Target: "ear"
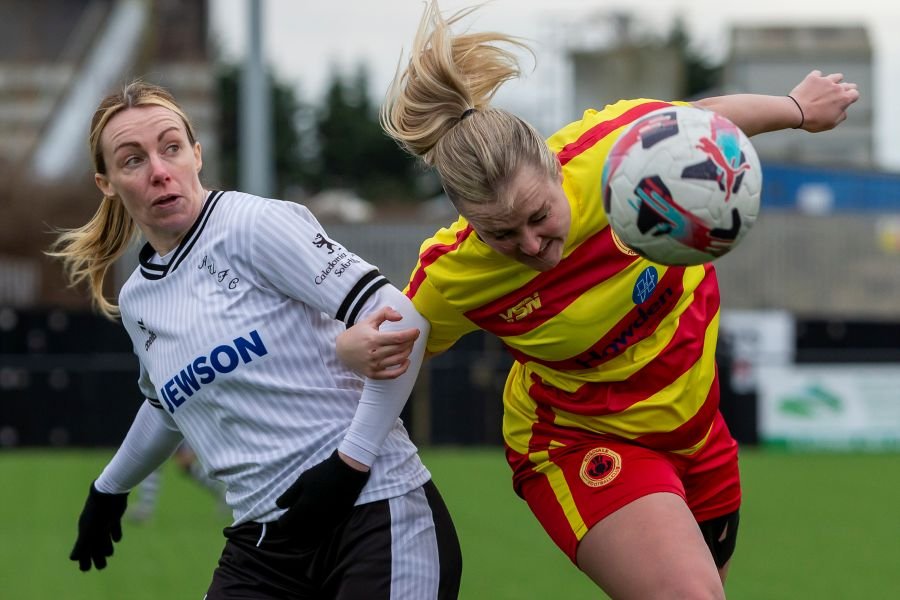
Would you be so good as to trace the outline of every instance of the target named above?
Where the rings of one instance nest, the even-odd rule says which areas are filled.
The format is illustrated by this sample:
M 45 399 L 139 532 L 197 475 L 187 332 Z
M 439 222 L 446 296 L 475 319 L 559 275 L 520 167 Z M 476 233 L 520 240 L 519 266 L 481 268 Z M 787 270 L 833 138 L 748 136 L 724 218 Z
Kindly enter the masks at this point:
M 116 195 L 113 187 L 107 176 L 103 174 L 99 173 L 95 173 L 95 183 L 104 196 L 108 197 L 112 197 Z
M 196 169 L 198 174 L 202 170 L 202 150 L 200 142 L 195 142 L 193 150 L 194 151 L 195 161 L 197 165 Z

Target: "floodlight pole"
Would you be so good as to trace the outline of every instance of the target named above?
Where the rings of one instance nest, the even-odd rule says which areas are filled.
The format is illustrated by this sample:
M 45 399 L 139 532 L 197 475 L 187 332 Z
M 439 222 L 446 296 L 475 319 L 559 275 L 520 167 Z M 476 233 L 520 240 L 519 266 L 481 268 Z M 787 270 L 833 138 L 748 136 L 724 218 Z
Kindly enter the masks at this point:
M 272 155 L 272 110 L 271 89 L 267 75 L 262 44 L 262 0 L 248 0 L 248 33 L 246 54 L 240 79 L 239 116 L 239 186 L 242 191 L 270 198 L 273 192 L 274 173 Z

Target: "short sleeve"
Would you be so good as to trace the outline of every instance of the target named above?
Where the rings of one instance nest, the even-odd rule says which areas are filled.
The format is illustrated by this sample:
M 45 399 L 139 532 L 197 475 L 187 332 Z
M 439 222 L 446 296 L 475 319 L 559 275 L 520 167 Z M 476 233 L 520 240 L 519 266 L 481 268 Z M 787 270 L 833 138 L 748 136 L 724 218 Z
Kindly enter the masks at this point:
M 427 278 L 422 284 L 417 286 L 410 298 L 418 312 L 429 321 L 431 327 L 427 344 L 426 351 L 433 354 L 445 351 L 455 344 L 457 340 L 467 333 L 477 330 L 478 326 L 454 309 L 432 285 Z M 407 295 L 411 293 L 407 287 Z
M 352 324 L 366 299 L 388 282 L 378 269 L 329 236 L 323 227 L 305 206 L 285 201 L 271 201 L 266 203 L 255 221 L 252 250 L 252 264 L 259 274 L 276 289 L 288 296 L 305 303 L 336 319 Z

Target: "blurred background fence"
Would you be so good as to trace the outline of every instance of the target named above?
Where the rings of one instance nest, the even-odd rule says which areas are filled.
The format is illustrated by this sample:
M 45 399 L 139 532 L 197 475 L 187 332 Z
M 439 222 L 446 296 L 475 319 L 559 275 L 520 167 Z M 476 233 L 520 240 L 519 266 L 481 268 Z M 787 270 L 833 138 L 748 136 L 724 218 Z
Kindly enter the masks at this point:
M 716 263 L 724 306 L 719 357 L 723 374 L 723 411 L 738 440 L 751 445 L 765 439 L 758 379 L 765 368 L 825 364 L 834 373 L 856 373 L 860 367 L 877 365 L 892 377 L 900 377 L 900 272 L 900 213 L 873 213 L 864 206 L 867 195 L 863 188 L 848 192 L 860 202 L 818 215 L 787 206 L 764 207 L 762 217 L 741 247 Z M 122 326 L 93 314 L 84 306 L 45 305 L 20 301 L 35 294 L 40 271 L 27 268 L 27 260 L 0 260 L 0 278 L 3 282 L 0 310 L 0 447 L 117 445 L 141 400 L 136 386 L 137 364 Z M 403 418 L 418 444 L 500 444 L 501 394 L 510 358 L 496 339 L 477 332 L 466 337 L 450 351 L 427 363 Z M 432 234 L 437 226 L 430 221 L 417 224 L 325 222 L 329 234 L 375 264 L 400 288 L 407 281 L 422 241 Z M 879 448 L 900 447 L 900 389 L 881 389 L 880 407 L 872 407 L 854 391 L 843 390 L 843 409 L 823 417 L 853 423 L 849 416 L 863 409 L 864 427 L 837 435 L 844 445 L 860 445 L 866 439 Z M 859 387 L 857 383 L 820 381 L 812 385 L 789 380 L 770 390 L 767 404 L 783 404 L 782 396 L 798 386 Z M 133 255 L 119 266 L 120 280 L 133 266 Z M 763 192 L 766 198 L 777 197 L 781 183 L 774 177 L 775 190 Z M 871 435 L 872 422 L 881 422 L 886 431 Z M 767 338 L 774 314 L 777 325 L 771 339 Z M 804 427 L 812 427 L 814 415 L 806 415 Z M 805 171 L 799 170 L 790 177 L 800 178 Z M 728 317 L 738 315 L 739 327 Z M 870 373 L 857 376 L 870 382 Z

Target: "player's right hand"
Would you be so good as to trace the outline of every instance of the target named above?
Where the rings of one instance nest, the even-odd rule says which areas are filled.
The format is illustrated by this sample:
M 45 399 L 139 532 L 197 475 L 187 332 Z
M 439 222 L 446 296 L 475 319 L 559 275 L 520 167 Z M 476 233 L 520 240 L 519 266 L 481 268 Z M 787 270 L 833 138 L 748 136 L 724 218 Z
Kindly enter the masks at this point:
M 382 307 L 359 321 L 338 336 L 336 340 L 337 354 L 345 364 L 357 373 L 371 379 L 393 379 L 405 373 L 410 365 L 409 357 L 420 332 L 417 328 L 409 328 L 401 330 L 380 330 L 381 325 L 386 321 L 396 322 L 402 320 L 402 315 L 391 307 Z
M 110 494 L 99 492 L 92 483 L 85 504 L 78 521 L 78 535 L 74 546 L 69 559 L 78 562 L 81 571 L 90 571 L 92 561 L 96 569 L 102 569 L 106 567 L 108 557 L 113 554 L 113 542 L 118 542 L 122 539 L 121 520 L 127 505 L 127 494 Z

